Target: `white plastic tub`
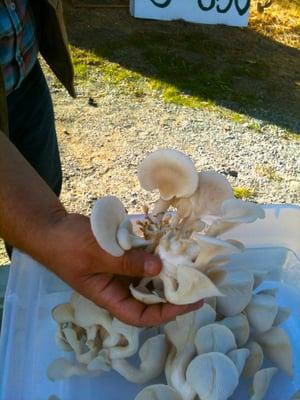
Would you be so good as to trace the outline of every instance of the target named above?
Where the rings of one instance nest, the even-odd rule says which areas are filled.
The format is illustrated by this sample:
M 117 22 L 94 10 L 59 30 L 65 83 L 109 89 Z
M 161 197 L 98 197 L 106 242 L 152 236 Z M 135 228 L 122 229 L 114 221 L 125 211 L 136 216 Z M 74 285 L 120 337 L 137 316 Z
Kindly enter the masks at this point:
M 0 345 L 0 400 L 48 400 L 51 395 L 56 395 L 61 400 L 132 400 L 142 387 L 128 382 L 116 373 L 106 373 L 96 378 L 76 377 L 64 381 L 50 382 L 46 375 L 47 367 L 53 359 L 62 356 L 71 357 L 57 348 L 54 342 L 55 323 L 51 319 L 50 312 L 54 306 L 69 299 L 71 289 L 54 275 L 27 256 L 16 251 L 13 257 L 6 295 Z M 263 267 L 269 262 L 283 267 L 278 299 L 280 304 L 292 307 L 292 315 L 284 325 L 292 341 L 294 358 L 294 377 L 291 381 L 285 374 L 279 373 L 273 381 L 265 400 L 288 400 L 293 392 L 300 388 L 300 258 L 300 207 L 292 206 L 266 206 L 266 218 L 248 226 L 241 226 L 230 232 L 230 237 L 242 240 L 249 248 L 244 254 L 233 258 L 231 262 L 237 262 L 236 257 L 243 257 L 244 263 L 254 263 Z M 232 400 L 247 400 L 249 396 L 247 385 L 242 385 L 232 396 Z

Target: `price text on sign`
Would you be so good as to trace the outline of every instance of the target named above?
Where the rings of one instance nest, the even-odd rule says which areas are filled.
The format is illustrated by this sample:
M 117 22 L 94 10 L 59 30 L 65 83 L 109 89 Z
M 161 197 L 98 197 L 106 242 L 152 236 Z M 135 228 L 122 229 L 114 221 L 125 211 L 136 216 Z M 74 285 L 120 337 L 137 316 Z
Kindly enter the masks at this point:
M 234 26 L 247 26 L 248 22 L 250 5 L 250 0 L 131 0 L 131 14 L 135 17 L 140 18 L 162 20 L 176 20 L 180 19 L 194 23 L 215 24 L 222 24 Z
M 231 8 L 231 7 L 235 6 L 237 11 L 239 15 L 243 15 L 249 10 L 250 4 L 250 0 L 247 0 L 245 4 L 243 5 L 239 5 L 240 1 L 238 0 L 228 0 L 226 5 L 220 6 L 218 0 L 209 0 L 209 2 L 205 2 L 204 0 L 197 0 L 198 5 L 201 10 L 205 11 L 209 11 L 215 8 L 218 13 L 224 13 L 228 12 Z M 150 0 L 154 5 L 160 8 L 165 8 L 169 6 L 172 1 L 173 0 Z

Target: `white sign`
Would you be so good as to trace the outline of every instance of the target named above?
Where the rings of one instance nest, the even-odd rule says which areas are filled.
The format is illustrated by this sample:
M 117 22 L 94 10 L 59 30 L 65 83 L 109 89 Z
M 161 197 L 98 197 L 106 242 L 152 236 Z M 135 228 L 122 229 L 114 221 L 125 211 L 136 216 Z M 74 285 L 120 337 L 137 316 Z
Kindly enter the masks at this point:
M 160 20 L 173 20 L 180 19 L 191 22 L 209 24 L 222 24 L 234 26 L 247 26 L 249 16 L 250 0 L 131 0 L 131 14 L 135 17 L 140 18 Z

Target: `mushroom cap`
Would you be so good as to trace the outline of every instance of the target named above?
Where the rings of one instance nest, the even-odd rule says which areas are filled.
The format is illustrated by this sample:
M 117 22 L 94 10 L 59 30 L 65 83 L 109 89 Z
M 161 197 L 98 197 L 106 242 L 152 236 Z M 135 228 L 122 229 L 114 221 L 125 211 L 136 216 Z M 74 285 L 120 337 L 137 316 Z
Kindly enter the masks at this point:
M 53 381 L 60 380 L 71 377 L 71 376 L 76 375 L 86 375 L 88 372 L 85 366 L 81 365 L 77 365 L 73 364 L 69 361 L 63 358 L 58 358 L 53 361 L 49 366 L 47 370 L 47 375 L 49 379 Z
M 260 205 L 248 201 L 244 201 L 240 199 L 228 199 L 223 202 L 221 208 L 221 215 L 223 220 L 228 222 L 237 223 L 249 223 L 254 222 L 257 218 L 261 219 L 265 217 L 265 213 L 263 209 Z
M 234 336 L 230 329 L 223 325 L 213 323 L 200 328 L 197 333 L 194 341 L 198 354 L 201 354 L 214 352 L 221 353 L 225 354 L 237 348 Z
M 153 385 L 149 386 L 144 389 L 136 396 L 134 400 L 181 400 L 180 396 L 174 389 L 169 386 L 161 384 L 156 384 L 158 385 Z
M 52 317 L 56 322 L 60 324 L 63 323 L 74 322 L 74 310 L 71 304 L 69 303 L 65 303 L 55 306 L 52 310 Z
M 290 342 L 288 336 L 284 330 L 278 327 L 272 327 L 269 331 L 258 334 L 256 340 L 261 346 L 263 350 L 265 355 L 278 367 L 282 370 L 286 372 L 289 376 L 293 375 L 292 355 L 292 351 Z
M 167 355 L 168 345 L 164 333 L 150 338 L 142 345 L 139 351 L 139 357 L 141 361 L 138 369 L 126 360 L 122 359 L 112 359 L 112 368 L 118 372 L 129 381 L 138 384 L 143 384 L 160 375 L 163 371 Z
M 251 398 L 251 400 L 263 400 L 264 397 L 269 387 L 271 379 L 278 372 L 277 368 L 265 368 L 255 373 L 253 382 L 253 386 L 254 394 Z
M 249 356 L 250 352 L 250 350 L 246 348 L 239 348 L 241 349 L 236 349 L 229 352 L 227 355 L 233 362 L 235 365 L 238 371 L 238 372 L 240 376 L 244 368 L 246 361 Z
M 238 385 L 239 381 L 239 375 L 236 367 L 230 359 L 222 353 L 213 352 L 211 353 L 201 354 L 194 358 L 192 362 L 189 365 L 186 373 L 187 381 L 196 392 L 201 399 L 210 400 L 227 400 L 232 394 Z
M 117 238 L 116 237 L 119 226 L 127 215 L 124 207 L 121 201 L 116 196 L 106 196 L 96 201 L 92 209 L 91 216 L 91 229 L 99 245 L 106 251 L 115 257 L 119 257 L 123 255 L 124 251 L 117 242 Z
M 263 363 L 264 358 L 263 351 L 260 345 L 254 341 L 249 341 L 245 346 L 249 351 L 250 352 L 245 364 L 242 374 L 244 379 L 247 379 L 253 376 L 261 367 Z
M 199 201 L 197 208 L 197 215 L 203 215 L 211 214 L 218 215 L 220 212 L 221 206 L 224 201 L 230 199 L 234 197 L 233 191 L 229 182 L 225 176 L 221 174 L 214 171 L 202 171 L 199 175 L 199 181 L 198 188 L 197 192 Z
M 188 156 L 178 150 L 168 149 L 160 149 L 150 154 L 143 160 L 138 169 L 138 178 L 141 185 L 145 190 L 151 191 L 158 188 L 160 196 L 163 200 L 169 200 L 175 197 L 189 197 L 196 191 L 198 183 L 198 174 L 192 161 Z
M 272 326 L 276 317 L 278 311 L 278 307 L 276 299 L 272 296 L 267 294 L 260 293 L 258 294 L 253 294 L 251 302 L 247 306 L 244 311 L 252 328 L 258 332 L 265 332 L 269 330 Z
M 223 318 L 222 320 L 218 321 L 219 324 L 224 325 L 231 330 L 235 338 L 238 347 L 242 346 L 248 341 L 250 333 L 250 328 L 248 320 L 245 315 L 241 313 L 230 317 Z

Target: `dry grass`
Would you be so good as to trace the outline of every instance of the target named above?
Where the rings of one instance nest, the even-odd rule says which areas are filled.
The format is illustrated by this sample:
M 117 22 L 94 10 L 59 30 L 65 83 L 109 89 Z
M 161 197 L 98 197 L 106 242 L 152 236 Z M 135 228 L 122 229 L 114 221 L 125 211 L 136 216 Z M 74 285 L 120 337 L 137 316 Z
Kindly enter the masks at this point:
M 285 45 L 295 48 L 300 49 L 300 0 L 274 0 L 269 7 L 265 8 L 263 12 L 258 12 L 259 4 L 263 4 L 267 2 L 264 0 L 253 0 L 250 19 L 250 27 L 254 30 L 261 34 Z

